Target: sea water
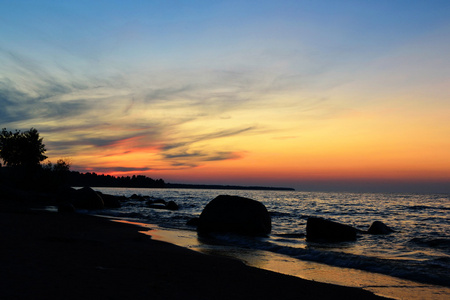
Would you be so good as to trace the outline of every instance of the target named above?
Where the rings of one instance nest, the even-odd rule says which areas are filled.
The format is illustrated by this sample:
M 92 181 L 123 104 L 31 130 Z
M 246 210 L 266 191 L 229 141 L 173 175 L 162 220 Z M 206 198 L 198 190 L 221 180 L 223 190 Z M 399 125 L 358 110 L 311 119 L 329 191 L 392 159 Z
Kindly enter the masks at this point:
M 152 197 L 176 202 L 179 206 L 179 210 L 173 211 L 149 208 L 145 201 L 131 200 L 124 201 L 121 208 L 103 210 L 96 213 L 128 221 L 149 224 L 148 233 L 157 238 L 171 242 L 203 252 L 236 257 L 253 266 L 260 267 L 309 279 L 339 284 L 339 279 L 344 277 L 366 279 L 367 283 L 355 283 L 359 287 L 372 286 L 369 290 L 377 291 L 376 287 L 395 286 L 428 290 L 428 295 L 435 293 L 433 297 L 445 299 L 450 296 L 450 194 L 337 193 L 325 192 L 223 190 L 111 188 L 94 188 L 104 193 L 129 197 L 133 194 Z M 218 234 L 207 240 L 197 237 L 195 228 L 185 224 L 191 219 L 199 216 L 207 203 L 220 194 L 237 195 L 261 201 L 267 208 L 272 218 L 272 233 L 267 237 L 250 238 L 236 235 Z M 361 230 L 367 230 L 373 221 L 381 221 L 393 229 L 394 233 L 387 235 L 374 235 L 360 234 L 357 241 L 341 243 L 308 243 L 305 238 L 306 222 L 309 216 L 321 217 L 353 226 Z M 370 274 L 382 274 L 390 277 L 379 276 L 372 278 Z M 157 225 L 160 231 L 154 231 Z

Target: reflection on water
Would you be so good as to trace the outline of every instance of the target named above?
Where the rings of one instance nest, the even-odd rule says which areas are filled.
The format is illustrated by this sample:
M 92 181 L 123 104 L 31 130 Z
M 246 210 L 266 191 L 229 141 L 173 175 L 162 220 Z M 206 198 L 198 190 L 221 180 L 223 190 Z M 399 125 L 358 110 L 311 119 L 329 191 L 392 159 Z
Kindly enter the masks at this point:
M 139 231 L 149 236 L 153 239 L 170 243 L 209 255 L 222 256 L 240 260 L 250 266 L 298 277 L 305 279 L 339 285 L 362 288 L 378 295 L 399 299 L 450 299 L 450 288 L 440 287 L 433 285 L 422 284 L 389 276 L 352 269 L 335 267 L 313 262 L 299 260 L 291 257 L 266 251 L 253 249 L 247 249 L 225 245 L 219 241 L 205 238 L 199 238 L 195 231 L 174 230 L 159 228 L 158 226 L 136 222 L 132 222 L 124 220 L 115 220 L 119 222 L 142 226 L 148 230 Z

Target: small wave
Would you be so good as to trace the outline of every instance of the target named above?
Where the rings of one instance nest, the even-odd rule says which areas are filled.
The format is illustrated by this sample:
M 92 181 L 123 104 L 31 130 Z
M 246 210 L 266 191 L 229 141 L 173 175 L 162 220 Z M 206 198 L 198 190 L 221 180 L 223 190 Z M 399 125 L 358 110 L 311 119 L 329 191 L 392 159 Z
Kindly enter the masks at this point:
M 417 205 L 413 205 L 415 206 L 410 206 L 406 209 L 413 210 L 450 210 L 450 207 L 438 206 L 437 207 L 435 206 Z
M 274 236 L 286 238 L 304 238 L 305 236 L 305 234 L 303 233 L 287 233 L 283 234 L 274 234 Z
M 409 242 L 417 245 L 422 246 L 439 249 L 446 250 L 450 249 L 450 238 L 414 238 L 409 241 Z
M 340 267 L 358 269 L 392 276 L 429 284 L 434 284 L 446 286 L 450 286 L 450 276 L 444 262 L 440 261 L 432 265 L 426 265 L 415 261 L 399 260 L 389 260 L 378 258 L 332 251 L 323 251 L 324 249 L 317 250 L 313 249 L 290 249 L 283 247 L 282 249 L 278 248 L 276 252 L 292 256 L 298 259 L 312 261 Z
M 283 212 L 277 211 L 270 211 L 269 214 L 273 217 L 284 217 L 288 216 L 288 217 L 292 215 L 292 213 Z
M 289 256 L 297 259 L 316 262 L 339 267 L 358 269 L 392 276 L 429 284 L 434 284 L 446 286 L 450 286 L 450 277 L 448 270 L 445 266 L 446 261 L 437 261 L 432 265 L 427 265 L 417 261 L 405 260 L 386 259 L 346 253 L 338 251 L 330 251 L 323 247 L 319 248 L 314 246 L 305 248 L 292 245 L 280 245 L 276 240 L 272 241 L 266 238 L 247 238 L 235 235 L 221 234 L 214 236 L 215 243 L 225 245 L 243 247 L 241 248 L 260 250 L 272 252 Z

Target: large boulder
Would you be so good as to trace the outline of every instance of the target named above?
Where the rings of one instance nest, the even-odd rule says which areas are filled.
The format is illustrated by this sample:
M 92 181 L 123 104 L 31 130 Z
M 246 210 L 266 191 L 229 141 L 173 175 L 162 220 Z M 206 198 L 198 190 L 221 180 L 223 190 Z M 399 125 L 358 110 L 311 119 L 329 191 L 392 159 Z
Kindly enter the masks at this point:
M 99 192 L 96 192 L 103 200 L 105 208 L 120 208 L 121 206 L 121 201 L 125 200 L 127 198 L 123 196 L 117 196 L 103 193 Z
M 367 232 L 367 233 L 372 234 L 389 234 L 393 232 L 395 232 L 381 221 L 374 221 L 369 228 Z
M 73 204 L 75 208 L 88 209 L 100 209 L 104 208 L 104 202 L 101 196 L 91 188 L 89 187 L 83 187 L 82 189 L 76 190 L 73 196 Z
M 320 242 L 337 242 L 352 241 L 356 240 L 357 230 L 351 226 L 328 220 L 322 218 L 314 217 L 309 217 L 307 221 L 306 230 L 306 237 L 307 241 Z
M 237 196 L 224 195 L 220 195 L 208 203 L 203 210 L 199 218 L 197 229 L 198 233 L 203 234 L 213 232 L 227 232 L 255 236 L 261 236 L 269 234 L 271 230 L 271 218 L 265 206 L 261 203 L 255 200 L 250 199 Z

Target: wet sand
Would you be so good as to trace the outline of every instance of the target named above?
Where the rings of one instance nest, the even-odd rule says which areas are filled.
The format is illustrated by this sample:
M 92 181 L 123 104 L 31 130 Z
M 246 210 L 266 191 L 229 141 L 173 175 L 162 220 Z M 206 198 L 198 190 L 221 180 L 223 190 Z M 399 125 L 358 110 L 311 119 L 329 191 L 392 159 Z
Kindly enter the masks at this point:
M 204 239 L 199 239 L 196 233 L 190 231 L 161 228 L 156 225 L 133 222 L 122 220 L 115 220 L 120 222 L 138 225 L 142 227 L 141 232 L 150 236 L 156 240 L 167 242 L 203 253 L 234 258 L 244 262 L 250 266 L 275 272 L 298 277 L 306 280 L 322 282 L 344 286 L 361 288 L 381 296 L 397 299 L 420 300 L 424 299 L 445 300 L 450 299 L 450 288 L 446 287 L 415 282 L 386 275 L 348 268 L 342 268 L 314 262 L 295 259 L 291 257 L 267 251 L 220 245 L 216 245 L 213 241 L 204 241 Z
M 204 254 L 171 244 L 153 240 L 138 231 L 142 228 L 129 224 L 115 222 L 102 218 L 78 214 L 63 214 L 36 209 L 30 209 L 30 204 L 0 199 L 0 237 L 1 241 L 0 256 L 2 270 L 0 274 L 0 299 L 7 299 L 190 299 L 384 299 L 361 289 L 345 287 L 305 280 L 295 277 L 250 267 L 236 260 Z

